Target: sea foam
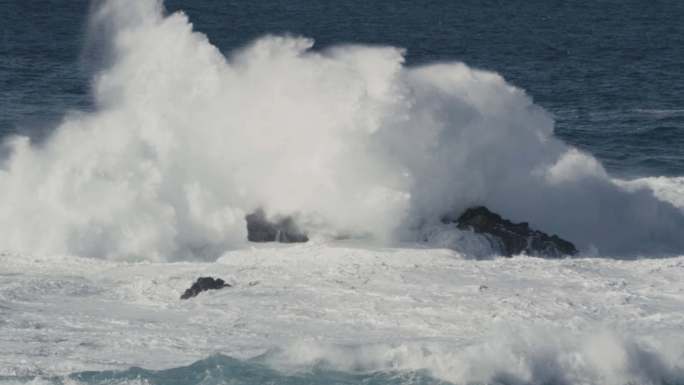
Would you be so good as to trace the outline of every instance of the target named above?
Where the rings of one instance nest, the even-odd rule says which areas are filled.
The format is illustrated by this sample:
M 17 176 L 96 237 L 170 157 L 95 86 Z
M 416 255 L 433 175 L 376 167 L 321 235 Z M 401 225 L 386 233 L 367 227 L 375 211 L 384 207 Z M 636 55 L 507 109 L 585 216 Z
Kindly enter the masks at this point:
M 5 140 L 7 156 L 0 166 L 0 248 L 23 253 L 68 254 L 116 259 L 175 260 L 193 258 L 214 259 L 224 251 L 246 243 L 245 215 L 262 207 L 269 216 L 291 216 L 314 237 L 357 237 L 385 245 L 415 239 L 425 226 L 435 226 L 441 214 L 481 203 L 507 217 L 568 239 L 581 249 L 620 256 L 684 253 L 684 217 L 679 209 L 656 198 L 650 188 L 624 188 L 612 181 L 595 157 L 568 146 L 553 136 L 554 119 L 520 90 L 495 73 L 473 69 L 462 63 L 440 63 L 415 67 L 404 66 L 404 51 L 398 48 L 350 45 L 316 49 L 312 39 L 289 36 L 266 36 L 225 57 L 203 34 L 195 31 L 184 13 L 166 14 L 159 0 L 112 0 L 98 2 L 91 18 L 90 46 L 96 46 L 101 59 L 92 84 L 94 112 L 68 113 L 44 143 L 34 144 L 24 136 Z

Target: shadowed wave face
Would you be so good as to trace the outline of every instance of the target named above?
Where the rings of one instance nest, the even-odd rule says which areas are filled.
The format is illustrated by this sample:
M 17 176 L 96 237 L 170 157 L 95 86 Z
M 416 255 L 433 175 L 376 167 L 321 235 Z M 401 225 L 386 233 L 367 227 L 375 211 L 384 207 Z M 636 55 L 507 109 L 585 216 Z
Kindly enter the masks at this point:
M 0 384 L 7 385 L 21 384 L 52 385 L 218 385 L 222 384 L 243 385 L 264 384 L 293 385 L 344 385 L 348 384 L 383 385 L 434 385 L 467 384 L 529 385 L 536 384 L 563 385 L 587 383 L 623 384 L 634 383 L 659 385 L 684 383 L 681 368 L 672 366 L 656 353 L 629 345 L 624 352 L 613 350 L 617 346 L 601 341 L 593 344 L 596 351 L 558 351 L 541 349 L 519 356 L 521 352 L 514 349 L 508 352 L 503 347 L 480 351 L 481 357 L 477 357 L 468 365 L 458 360 L 460 354 L 468 355 L 474 352 L 453 352 L 442 357 L 439 352 L 423 351 L 414 363 L 404 362 L 398 356 L 396 362 L 382 362 L 398 352 L 379 347 L 375 350 L 351 349 L 352 356 L 338 355 L 346 350 L 333 349 L 327 353 L 329 360 L 323 359 L 297 364 L 275 350 L 253 359 L 242 360 L 222 355 L 215 355 L 186 366 L 162 370 L 149 370 L 136 367 L 119 371 L 92 371 L 75 373 L 60 377 L 0 377 Z M 406 369 L 415 365 L 427 365 L 429 369 Z M 388 366 L 381 370 L 375 366 Z M 410 354 L 410 349 L 401 355 Z
M 14 137 L 5 142 L 7 156 L 0 169 L 0 242 L 0 248 L 24 253 L 73 254 L 114 259 L 177 260 L 191 258 L 213 259 L 228 249 L 240 247 L 247 241 L 245 216 L 260 208 L 271 217 L 295 217 L 298 226 L 315 238 L 356 237 L 387 245 L 419 239 L 423 227 L 436 223 L 445 212 L 458 212 L 474 205 L 485 205 L 511 220 L 522 221 L 571 241 L 582 251 L 608 256 L 670 255 L 684 252 L 684 216 L 679 208 L 659 200 L 646 188 L 625 189 L 614 182 L 596 159 L 553 137 L 554 120 L 522 91 L 510 85 L 498 74 L 473 69 L 460 62 L 405 66 L 402 48 L 353 45 L 314 50 L 311 38 L 268 35 L 226 57 L 202 34 L 195 31 L 184 13 L 167 14 L 158 0 L 98 1 L 90 21 L 92 38 L 106 52 L 93 83 L 94 111 L 68 114 L 45 142 L 35 146 L 27 137 Z
M 300 373 L 284 373 L 272 369 L 257 360 L 243 361 L 221 355 L 217 355 L 197 362 L 189 366 L 159 371 L 152 371 L 136 368 L 118 372 L 86 372 L 72 375 L 68 377 L 83 384 L 95 385 L 117 383 L 124 384 L 135 383 L 155 385 L 218 385 L 227 383 L 237 385 L 268 384 L 290 385 L 347 384 L 388 385 L 401 385 L 405 384 L 426 385 L 449 384 L 431 377 L 424 371 L 416 372 L 393 372 L 353 373 L 337 371 L 323 367 Z

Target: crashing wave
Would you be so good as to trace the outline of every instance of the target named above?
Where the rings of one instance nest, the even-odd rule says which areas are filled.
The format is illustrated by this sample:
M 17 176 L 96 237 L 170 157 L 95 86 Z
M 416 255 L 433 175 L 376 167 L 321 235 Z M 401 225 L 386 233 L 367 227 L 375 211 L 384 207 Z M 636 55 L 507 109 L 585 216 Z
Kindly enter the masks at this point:
M 572 241 L 581 251 L 596 250 L 603 255 L 658 255 L 684 252 L 684 214 L 669 203 L 661 202 L 646 188 L 625 189 L 612 181 L 597 160 L 565 144 L 553 136 L 553 119 L 523 92 L 494 73 L 473 69 L 461 63 L 443 63 L 414 67 L 405 66 L 402 48 L 349 45 L 317 50 L 311 38 L 267 36 L 225 57 L 204 35 L 195 31 L 184 13 L 165 14 L 160 0 L 113 0 L 100 2 L 90 22 L 106 59 L 93 81 L 95 112 L 67 114 L 47 142 L 37 145 L 20 136 L 6 141 L 10 154 L 0 166 L 0 249 L 29 253 L 68 254 L 116 259 L 175 260 L 193 258 L 214 259 L 226 250 L 241 247 L 247 240 L 245 216 L 261 207 L 269 217 L 296 217 L 300 228 L 315 237 L 355 236 L 383 244 L 419 239 L 422 232 L 437 225 L 442 214 L 481 204 L 516 222 L 524 222 Z

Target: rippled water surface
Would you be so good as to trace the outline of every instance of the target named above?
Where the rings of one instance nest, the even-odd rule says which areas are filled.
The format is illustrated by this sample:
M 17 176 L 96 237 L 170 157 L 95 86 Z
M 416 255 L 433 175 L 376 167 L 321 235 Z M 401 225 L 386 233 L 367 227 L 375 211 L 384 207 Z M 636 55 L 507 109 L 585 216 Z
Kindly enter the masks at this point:
M 567 141 L 598 156 L 612 173 L 619 176 L 684 175 L 684 73 L 684 3 L 676 0 L 644 2 L 639 0 L 490 2 L 470 1 L 393 2 L 339 1 L 248 1 L 166 0 L 168 11 L 185 10 L 198 30 L 205 32 L 220 49 L 227 52 L 265 34 L 290 33 L 314 38 L 319 48 L 339 43 L 364 43 L 399 46 L 408 49 L 407 61 L 413 64 L 446 60 L 460 60 L 474 66 L 499 72 L 514 84 L 526 90 L 536 101 L 557 116 L 557 134 Z M 57 1 L 39 0 L 33 1 L 5 0 L 0 3 L 4 21 L 0 25 L 0 132 L 6 134 L 20 132 L 40 137 L 47 134 L 67 109 L 89 109 L 88 81 L 95 50 L 82 50 L 92 44 L 84 38 L 89 4 L 87 0 Z

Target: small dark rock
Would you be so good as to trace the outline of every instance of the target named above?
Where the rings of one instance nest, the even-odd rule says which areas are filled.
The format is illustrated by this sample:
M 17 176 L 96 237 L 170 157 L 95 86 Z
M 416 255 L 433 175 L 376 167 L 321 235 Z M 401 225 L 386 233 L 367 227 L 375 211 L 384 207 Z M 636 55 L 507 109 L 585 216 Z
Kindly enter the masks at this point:
M 214 290 L 221 289 L 227 287 L 231 287 L 231 285 L 226 283 L 221 279 L 215 279 L 211 277 L 200 277 L 191 287 L 186 290 L 180 298 L 183 300 L 195 297 L 202 292 L 209 290 Z
M 452 216 L 446 216 L 442 218 L 442 223 L 457 223 L 458 228 L 464 230 L 471 230 L 477 233 L 486 235 L 500 250 L 506 257 L 523 253 L 534 256 L 559 257 L 577 254 L 577 249 L 573 244 L 555 235 L 550 235 L 530 228 L 528 223 L 514 223 L 503 218 L 499 215 L 490 211 L 485 207 L 480 206 L 468 209 L 455 221 Z
M 308 236 L 298 228 L 294 221 L 291 217 L 287 217 L 274 221 L 269 221 L 262 209 L 246 216 L 248 235 L 249 242 L 269 242 L 292 243 L 301 243 L 308 242 Z

